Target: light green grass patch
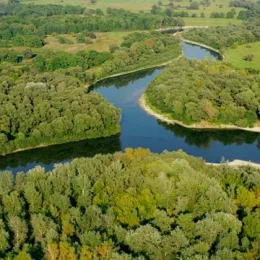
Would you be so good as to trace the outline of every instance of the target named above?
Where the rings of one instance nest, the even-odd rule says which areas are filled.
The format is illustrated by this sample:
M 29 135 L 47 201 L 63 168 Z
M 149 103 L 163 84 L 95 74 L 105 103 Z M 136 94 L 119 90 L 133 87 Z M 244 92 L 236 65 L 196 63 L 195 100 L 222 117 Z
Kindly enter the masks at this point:
M 184 11 L 189 13 L 189 15 L 195 14 L 198 16 L 195 18 L 185 18 L 186 25 L 217 26 L 225 26 L 231 23 L 236 24 L 240 24 L 242 20 L 237 20 L 236 18 L 241 8 L 235 8 L 236 12 L 235 19 L 228 19 L 224 18 L 218 19 L 214 19 L 210 18 L 211 12 L 223 12 L 226 17 L 227 12 L 231 11 L 231 7 L 229 7 L 229 1 L 223 0 L 216 0 L 206 7 L 200 4 L 199 10 L 188 10 L 187 7 L 191 4 L 190 0 L 184 0 L 181 2 L 173 2 L 175 6 L 173 9 L 175 11 Z M 90 0 L 20 0 L 21 3 L 30 4 L 52 4 L 75 5 L 80 5 L 89 8 L 95 9 L 99 8 L 105 11 L 108 7 L 115 8 L 123 8 L 130 11 L 137 12 L 142 11 L 149 12 L 154 4 L 158 4 L 158 0 L 131 0 L 127 1 L 123 0 L 97 0 L 97 3 L 91 4 Z M 161 9 L 167 8 L 170 0 L 162 0 L 163 5 Z M 202 11 L 205 15 L 205 18 L 200 18 Z M 193 0 L 199 3 L 201 2 L 198 0 Z
M 95 9 L 100 8 L 104 10 L 109 7 L 114 8 L 123 8 L 127 10 L 136 11 L 134 12 L 143 11 L 150 11 L 153 5 L 158 4 L 158 0 L 131 0 L 127 1 L 123 0 L 97 0 L 97 3 L 93 4 L 90 3 L 90 0 L 21 0 L 21 3 L 30 4 L 34 3 L 35 4 L 52 4 L 75 5 L 80 5 L 86 7 Z M 210 14 L 213 12 L 222 12 L 226 13 L 232 9 L 229 6 L 229 1 L 223 0 L 216 0 L 210 4 L 210 6 L 205 7 L 201 5 L 200 6 L 199 10 L 187 10 L 187 7 L 191 4 L 190 0 L 184 0 L 181 2 L 173 2 L 176 7 L 173 9 L 176 11 L 187 11 L 190 15 L 195 13 L 199 16 L 204 11 L 206 18 L 210 18 Z M 162 8 L 168 6 L 170 0 L 162 0 L 163 5 Z M 238 14 L 241 8 L 236 8 Z M 193 0 L 199 3 L 200 1 Z
M 234 25 L 242 24 L 242 21 L 240 20 L 234 19 L 230 19 L 212 18 L 193 18 L 187 17 L 189 18 L 184 18 L 185 24 L 187 26 L 226 26 L 229 24 L 236 24 Z
M 79 51 L 86 50 L 107 51 L 109 50 L 109 46 L 113 44 L 115 44 L 119 45 L 123 42 L 124 37 L 131 33 L 133 33 L 133 31 L 126 31 L 124 32 L 114 32 L 96 33 L 98 39 L 94 40 L 93 39 L 93 44 L 91 44 L 77 43 L 76 38 L 76 34 L 74 35 L 59 35 L 73 43 L 71 44 L 60 44 L 56 35 L 49 35 L 46 39 L 46 45 L 41 49 L 58 50 L 62 50 L 68 52 L 74 53 Z
M 234 49 L 230 48 L 226 51 L 225 55 L 226 57 L 226 61 L 229 62 L 235 66 L 241 68 L 249 68 L 260 69 L 260 42 L 255 42 L 257 43 L 252 43 L 238 46 L 238 47 Z M 245 56 L 249 55 L 251 54 L 255 55 L 252 61 L 246 61 L 244 60 Z

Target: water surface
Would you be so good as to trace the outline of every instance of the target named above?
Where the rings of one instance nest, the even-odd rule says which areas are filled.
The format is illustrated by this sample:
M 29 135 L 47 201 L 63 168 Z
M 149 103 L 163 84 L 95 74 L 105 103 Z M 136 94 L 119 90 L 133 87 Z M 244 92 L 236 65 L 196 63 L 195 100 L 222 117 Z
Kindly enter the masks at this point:
M 0 169 L 12 170 L 15 174 L 20 171 L 27 171 L 37 165 L 41 165 L 48 170 L 52 169 L 56 163 L 63 163 L 68 162 L 75 158 L 93 156 L 99 153 L 105 154 L 123 150 L 127 147 L 135 148 L 140 147 L 149 148 L 152 152 L 160 153 L 165 150 L 174 151 L 181 149 L 187 153 L 194 156 L 201 157 L 210 162 L 219 162 L 223 156 L 227 159 L 231 160 L 235 159 L 248 160 L 256 162 L 260 162 L 260 153 L 259 148 L 260 134 L 242 131 L 228 131 L 224 130 L 220 131 L 197 131 L 188 129 L 175 125 L 169 125 L 159 121 L 141 109 L 138 103 L 138 99 L 148 85 L 164 68 L 156 68 L 143 71 L 102 81 L 95 86 L 93 90 L 99 92 L 110 102 L 122 109 L 121 135 L 110 137 L 71 143 L 32 150 L 9 155 L 4 157 L 0 157 Z M 219 55 L 211 51 L 201 47 L 182 42 L 185 57 L 190 58 L 205 59 L 203 58 L 220 59 Z

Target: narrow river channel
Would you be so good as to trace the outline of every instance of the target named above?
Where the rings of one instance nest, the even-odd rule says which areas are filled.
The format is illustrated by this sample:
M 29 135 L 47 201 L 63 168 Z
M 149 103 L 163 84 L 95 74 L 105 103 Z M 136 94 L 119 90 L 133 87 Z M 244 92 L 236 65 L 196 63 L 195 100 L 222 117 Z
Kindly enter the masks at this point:
M 151 151 L 159 153 L 165 150 L 174 151 L 181 149 L 187 153 L 194 156 L 201 157 L 207 161 L 212 162 L 220 162 L 222 157 L 229 160 L 238 159 L 256 162 L 260 162 L 260 134 L 250 132 L 233 130 L 233 131 L 224 130 L 220 131 L 198 131 L 188 129 L 175 125 L 168 125 L 159 121 L 141 109 L 138 103 L 138 99 L 148 85 L 164 68 L 157 68 L 134 73 L 102 81 L 95 86 L 93 91 L 99 92 L 110 102 L 122 109 L 121 135 L 108 138 L 104 138 L 71 143 L 17 153 L 0 158 L 0 170 L 9 170 L 15 173 L 22 171 L 27 171 L 37 165 L 41 165 L 48 170 L 52 169 L 56 163 L 63 163 L 68 162 L 75 158 L 80 157 L 94 156 L 96 154 L 101 153 L 105 154 L 123 150 L 127 147 L 137 148 L 138 147 L 149 148 Z M 220 58 L 218 54 L 201 47 L 182 42 L 183 50 L 186 58 L 196 58 L 201 60 L 205 58 L 216 59 Z

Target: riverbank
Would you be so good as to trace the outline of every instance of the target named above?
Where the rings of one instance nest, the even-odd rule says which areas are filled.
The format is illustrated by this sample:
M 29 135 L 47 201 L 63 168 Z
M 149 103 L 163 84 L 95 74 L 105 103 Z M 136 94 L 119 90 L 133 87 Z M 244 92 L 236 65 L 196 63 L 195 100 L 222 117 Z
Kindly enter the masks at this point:
M 180 40 L 186 43 L 193 44 L 191 45 L 196 45 L 207 49 L 215 52 L 219 54 L 220 55 L 222 60 L 224 60 L 226 58 L 224 54 L 219 51 L 219 50 L 212 47 L 198 42 L 192 41 L 182 38 L 180 38 Z
M 257 169 L 260 169 L 260 164 L 255 163 L 248 161 L 238 160 L 234 160 L 234 161 L 223 163 L 205 163 L 208 165 L 217 166 L 217 167 L 221 166 L 236 167 L 236 168 L 249 166 Z
M 118 73 L 101 78 L 94 82 L 93 84 L 87 85 L 84 87 L 87 89 L 92 86 L 104 80 L 117 77 L 126 75 L 131 74 L 137 72 L 139 72 L 150 69 L 162 67 L 166 66 L 181 58 L 182 57 L 184 57 L 184 54 L 183 49 L 181 53 L 181 54 L 177 57 L 166 62 L 156 64 L 152 65 L 148 65 L 148 66 L 141 67 L 137 69 L 124 72 Z
M 7 153 L 0 153 L 0 158 L 3 157 L 13 154 L 15 154 L 21 152 L 28 151 L 36 149 L 38 149 L 55 146 L 58 145 L 62 145 L 68 143 L 74 143 L 82 141 L 91 140 L 97 139 L 110 137 L 115 136 L 121 133 L 119 132 L 121 131 L 117 132 L 116 132 L 110 135 L 108 135 L 97 137 L 82 138 L 76 139 L 68 139 L 68 141 L 64 142 L 57 142 L 41 144 L 40 145 L 23 148 L 20 148 L 13 151 L 11 151 Z
M 179 59 L 184 56 L 183 50 L 181 54 L 181 55 L 169 61 L 152 65 L 139 68 L 131 71 L 123 72 L 115 74 L 102 78 L 98 80 L 94 83 L 95 84 L 103 80 L 116 77 L 125 75 L 141 71 L 154 68 L 167 66 L 168 65 L 173 62 Z M 25 151 L 36 149 L 44 148 L 53 146 L 67 143 L 68 142 L 64 142 L 58 143 L 60 142 L 56 142 L 54 143 L 46 144 L 42 144 L 37 146 L 24 148 L 18 149 L 8 153 L 0 154 L 0 158 L 2 156 L 6 156 L 10 154 L 13 154 Z M 88 139 L 87 137 L 86 139 L 74 140 L 67 141 L 70 142 L 76 142 L 85 140 L 89 140 Z M 87 89 L 93 85 L 93 84 L 89 84 L 91 85 L 86 85 L 85 88 Z M 94 138 L 88 138 L 91 139 L 96 139 Z M 108 136 L 103 136 L 103 137 L 107 137 Z M 101 138 L 101 137 L 97 137 L 97 138 Z
M 260 127 L 246 128 L 230 125 L 214 125 L 207 122 L 203 122 L 191 125 L 187 125 L 180 121 L 176 120 L 170 118 L 170 115 L 162 114 L 158 112 L 160 111 L 156 111 L 157 109 L 147 102 L 147 99 L 144 92 L 140 97 L 139 102 L 140 106 L 149 114 L 155 117 L 160 120 L 165 122 L 169 124 L 176 124 L 186 128 L 197 130 L 239 130 L 260 133 Z

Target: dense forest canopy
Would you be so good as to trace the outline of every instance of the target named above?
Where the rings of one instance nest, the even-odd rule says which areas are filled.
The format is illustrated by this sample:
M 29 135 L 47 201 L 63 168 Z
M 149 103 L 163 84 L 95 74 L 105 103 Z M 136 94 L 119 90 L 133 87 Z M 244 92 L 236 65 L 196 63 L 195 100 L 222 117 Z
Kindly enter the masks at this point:
M 205 44 L 220 50 L 224 52 L 226 48 L 234 48 L 238 45 L 254 42 L 260 40 L 260 19 L 253 19 L 248 21 L 243 25 L 240 26 L 236 25 L 230 25 L 226 27 L 212 27 L 200 29 L 196 28 L 187 31 L 183 33 L 183 37 L 186 39 Z
M 0 254 L 3 259 L 29 260 L 34 259 L 130 259 L 213 259 L 257 259 L 260 253 L 260 222 L 259 213 L 260 199 L 259 194 L 260 186 L 259 177 L 260 171 L 249 167 L 238 168 L 208 166 L 201 160 L 190 157 L 180 151 L 174 153 L 152 154 L 147 150 L 139 149 L 135 150 L 127 149 L 125 153 L 77 159 L 71 163 L 57 166 L 53 171 L 47 173 L 40 166 L 26 173 L 18 173 L 15 177 L 9 172 L 1 172 L 0 177 L 1 210 L 0 215 Z
M 181 121 L 187 124 L 204 121 L 217 124 L 234 125 L 242 127 L 252 127 L 259 120 L 260 88 L 260 77 L 251 75 L 243 70 L 239 70 L 226 63 L 206 60 L 200 62 L 196 60 L 190 61 L 184 59 L 178 62 L 174 62 L 151 83 L 145 93 L 148 103 L 160 111 L 160 113 L 167 113 L 174 119 Z
M 126 71 L 133 69 L 141 68 L 145 66 L 160 64 L 170 61 L 180 56 L 182 51 L 179 39 L 170 36 L 164 35 L 158 32 L 141 33 L 137 32 L 125 37 L 125 39 L 122 43 L 120 48 L 116 48 L 112 55 L 112 59 L 105 62 L 102 66 L 102 74 L 107 75 L 112 74 L 117 72 Z
M 17 79 L 13 78 L 14 74 L 8 74 L 8 70 L 3 69 L 1 72 L 0 83 L 0 112 L 1 116 L 0 121 L 0 153 L 7 153 L 19 149 L 29 148 L 35 146 L 53 144 L 99 137 L 108 136 L 119 133 L 120 129 L 119 123 L 120 117 L 120 111 L 111 105 L 98 94 L 93 92 L 87 93 L 79 80 L 72 77 L 56 73 L 47 74 L 38 74 L 34 75 L 25 73 Z
M 56 165 L 52 171 L 47 172 L 39 166 L 26 173 L 20 171 L 15 175 L 8 171 L 0 172 L 0 259 L 28 260 L 32 259 L 69 260 L 109 259 L 122 260 L 170 259 L 251 260 L 258 259 L 260 254 L 260 170 L 248 167 L 232 168 L 226 165 L 215 167 L 182 152 L 155 154 L 141 148 L 135 150 L 128 148 L 124 153 L 118 152 L 107 155 L 97 155 L 93 158 L 79 158 L 69 163 Z M 111 140 L 98 139 L 77 147 L 77 151 L 72 152 L 81 156 L 92 156 L 98 145 L 104 152 L 120 150 L 120 111 L 95 92 L 85 88 L 86 83 L 91 83 L 106 76 L 168 62 L 181 54 L 180 42 L 175 38 L 155 32 L 144 32 L 130 33 L 120 45 L 111 45 L 108 52 L 91 50 L 74 53 L 68 53 L 58 50 L 47 51 L 42 49 L 49 34 L 57 34 L 61 43 L 65 40 L 59 34 L 75 34 L 78 42 L 89 44 L 97 37 L 95 32 L 108 32 L 122 30 L 151 30 L 169 26 L 183 26 L 184 22 L 178 16 L 188 16 L 185 11 L 175 11 L 154 6 L 150 13 L 133 13 L 122 9 L 92 10 L 74 6 L 50 5 L 24 5 L 15 0 L 10 0 L 1 12 L 0 33 L 0 155 L 23 149 L 92 138 L 111 136 Z M 231 124 L 250 128 L 258 121 L 260 106 L 260 77 L 243 70 L 238 70 L 225 63 L 206 60 L 202 62 L 178 59 L 151 83 L 146 92 L 147 103 L 162 113 L 167 113 L 173 118 L 188 124 L 204 121 L 216 124 Z M 189 39 L 201 42 L 222 50 L 235 45 L 260 40 L 259 21 L 249 19 L 258 15 L 258 4 L 235 0 L 229 5 L 246 8 L 237 17 L 248 21 L 242 26 L 234 26 L 211 28 L 204 31 L 192 30 L 183 34 Z M 58 155 L 60 148 L 49 151 L 61 160 L 67 160 L 66 154 Z M 194 142 L 204 145 L 207 135 L 200 135 Z M 249 137 L 241 134 L 241 138 L 254 142 L 257 136 Z M 191 2 L 188 9 L 198 9 L 199 3 Z M 215 134 L 216 140 L 232 139 Z M 182 130 L 176 129 L 177 134 L 190 136 Z M 86 149 L 92 150 L 86 154 Z
M 22 65 L 32 72 L 39 72 L 59 70 L 60 73 L 76 77 L 85 83 L 91 83 L 100 78 L 116 73 L 133 70 L 147 66 L 157 65 L 168 61 L 178 57 L 181 53 L 181 48 L 179 40 L 168 35 L 164 35 L 158 32 L 147 32 L 139 33 L 131 33 L 125 38 L 120 46 L 113 44 L 110 46 L 109 51 L 98 52 L 93 50 L 79 51 L 75 53 L 69 53 L 58 50 L 50 50 L 38 51 L 37 48 L 34 52 L 31 48 L 26 48 L 22 51 L 16 50 L 12 48 L 4 48 L 0 49 L 0 63 L 5 62 Z M 99 67 L 99 70 L 89 71 L 88 70 L 94 67 Z M 32 67 L 27 65 L 31 63 Z
M 120 112 L 94 92 L 86 93 L 82 84 L 89 85 L 99 79 L 116 73 L 125 72 L 164 63 L 178 57 L 181 53 L 181 47 L 178 39 L 156 32 L 130 33 L 123 41 L 121 46 L 112 44 L 107 51 L 99 51 L 89 50 L 70 53 L 59 50 L 48 50 L 40 49 L 45 43 L 45 37 L 51 33 L 64 34 L 76 33 L 78 41 L 84 44 L 97 38 L 95 31 L 107 31 L 135 29 L 154 29 L 166 25 L 181 25 L 183 21 L 170 17 L 164 17 L 155 14 L 133 13 L 123 10 L 108 9 L 106 14 L 94 12 L 87 13 L 80 7 L 73 7 L 56 5 L 50 6 L 21 5 L 16 3 L 9 3 L 6 7 L 6 16 L 1 18 L 0 29 L 0 45 L 5 48 L 0 48 L 1 77 L 0 112 L 3 116 L 0 119 L 0 153 L 5 154 L 16 150 L 85 139 L 109 136 L 120 132 Z
M 235 0 L 231 0 L 230 3 L 230 7 L 238 7 L 247 9 L 246 11 L 242 10 L 243 11 L 240 11 L 238 18 L 244 20 L 248 20 L 249 18 L 256 17 L 260 18 L 260 1 L 251 1 Z
M 64 15 L 57 15 L 49 16 L 46 20 L 46 16 L 25 14 L 22 17 L 17 14 L 12 16 L 5 16 L 1 18 L 0 29 L 0 46 L 8 46 L 10 43 L 18 45 L 17 36 L 22 39 L 19 46 L 28 46 L 29 39 L 33 37 L 34 39 L 40 41 L 44 44 L 44 39 L 47 35 L 55 33 L 60 34 L 67 34 L 85 32 L 105 32 L 123 30 L 148 30 L 160 28 L 166 26 L 183 26 L 185 22 L 180 18 L 170 17 L 162 15 L 143 13 L 132 13 L 128 11 L 119 12 L 117 9 L 110 14 L 104 15 L 93 14 L 87 15 L 76 15 L 72 14 Z M 34 47 L 41 47 L 40 43 L 39 46 Z

